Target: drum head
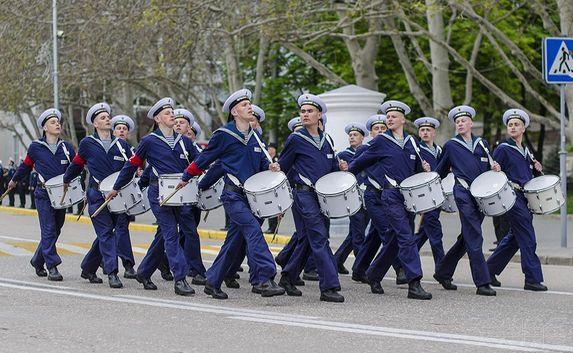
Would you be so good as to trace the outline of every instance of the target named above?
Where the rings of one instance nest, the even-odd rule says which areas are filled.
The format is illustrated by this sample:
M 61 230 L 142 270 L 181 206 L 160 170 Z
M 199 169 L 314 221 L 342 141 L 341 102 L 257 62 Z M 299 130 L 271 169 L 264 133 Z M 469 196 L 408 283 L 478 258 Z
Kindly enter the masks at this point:
M 524 185 L 524 191 L 537 191 L 549 188 L 553 186 L 558 183 L 559 183 L 560 179 L 558 176 L 552 175 L 544 175 L 532 179 Z
M 487 197 L 495 194 L 501 190 L 508 180 L 504 172 L 487 171 L 478 176 L 471 184 L 470 189 L 471 194 L 475 197 Z
M 339 171 L 330 173 L 322 177 L 316 182 L 315 187 L 316 191 L 322 194 L 329 195 L 335 194 L 346 191 L 356 184 L 356 179 L 354 175 L 348 172 L 343 171 Z
M 447 178 L 442 179 L 442 187 L 444 192 L 452 192 L 455 182 L 455 178 L 453 173 L 449 173 L 446 177 Z
M 403 180 L 399 187 L 408 188 L 409 188 L 421 185 L 429 182 L 439 177 L 439 175 L 435 172 L 423 172 L 411 176 Z
M 116 180 L 119 175 L 119 171 L 114 173 L 103 179 L 100 183 L 99 187 L 101 191 L 110 191 L 112 190 Z
M 50 179 L 44 183 L 47 186 L 63 185 L 63 180 L 64 174 L 61 174 Z
M 244 189 L 251 192 L 257 192 L 264 191 L 275 188 L 279 185 L 286 179 L 286 175 L 282 172 L 275 172 L 268 170 L 270 171 L 263 171 L 253 175 L 246 180 L 244 184 Z

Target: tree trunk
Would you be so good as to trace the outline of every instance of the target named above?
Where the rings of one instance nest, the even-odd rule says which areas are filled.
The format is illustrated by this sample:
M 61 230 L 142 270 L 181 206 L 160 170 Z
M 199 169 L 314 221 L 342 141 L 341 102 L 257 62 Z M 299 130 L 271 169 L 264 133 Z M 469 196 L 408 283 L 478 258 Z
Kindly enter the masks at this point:
M 253 103 L 257 105 L 260 104 L 265 67 L 265 60 L 269 45 L 269 41 L 261 26 L 259 42 L 259 50 L 257 58 L 256 68 L 255 87 L 254 92 Z
M 227 44 L 225 48 L 225 58 L 226 62 L 227 74 L 229 93 L 232 93 L 242 88 L 243 84 L 240 73 L 241 73 L 240 68 L 239 59 L 236 52 L 235 43 L 234 39 L 231 35 L 227 35 L 226 38 Z

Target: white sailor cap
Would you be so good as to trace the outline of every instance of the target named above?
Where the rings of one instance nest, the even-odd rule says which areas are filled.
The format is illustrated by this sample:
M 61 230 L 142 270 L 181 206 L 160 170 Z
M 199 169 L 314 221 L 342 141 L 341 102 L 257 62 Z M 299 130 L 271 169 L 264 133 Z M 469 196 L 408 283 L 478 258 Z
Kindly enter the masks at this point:
M 409 106 L 404 103 L 400 101 L 394 100 L 390 100 L 385 102 L 381 104 L 381 110 L 382 114 L 387 114 L 387 113 L 392 111 L 396 111 L 400 112 L 405 115 L 409 114 L 411 110 Z
M 252 107 L 253 113 L 259 122 L 260 123 L 262 123 L 265 119 L 265 113 L 263 109 L 262 109 L 258 106 L 253 104 Z
M 50 108 L 41 113 L 39 117 L 37 119 L 37 126 L 41 131 L 44 125 L 50 118 L 55 117 L 60 121 L 61 121 L 62 117 L 61 113 L 58 109 L 52 108 Z
M 103 112 L 108 112 L 106 113 L 111 114 L 111 108 L 108 103 L 102 102 L 94 105 L 89 109 L 86 115 L 86 122 L 91 125 L 92 124 L 95 117 L 99 114 Z
M 367 130 L 363 123 L 353 122 L 351 123 L 350 123 L 345 126 L 345 130 L 346 134 L 348 134 L 353 131 L 356 131 L 360 133 L 364 136 L 367 134 Z
M 424 127 L 431 127 L 435 129 L 439 127 L 440 126 L 440 122 L 436 119 L 432 117 L 421 117 L 423 118 L 419 118 L 414 121 L 414 124 L 418 129 Z
M 321 116 L 320 120 L 322 121 L 324 127 L 326 126 L 327 120 L 327 116 L 324 112 Z
M 175 104 L 174 100 L 173 99 L 169 97 L 165 97 L 156 102 L 150 109 L 147 114 L 147 118 L 152 119 L 156 116 L 163 110 L 169 108 L 173 109 Z
M 200 126 L 197 122 L 198 121 L 194 121 L 192 124 L 191 128 L 194 132 L 196 137 L 200 135 L 202 131 L 201 127 Z
M 503 122 L 506 126 L 507 125 L 509 120 L 512 119 L 516 118 L 522 120 L 526 128 L 529 126 L 530 120 L 529 115 L 524 111 L 520 109 L 508 109 L 503 115 Z
M 185 109 L 175 109 L 174 112 L 175 119 L 179 118 L 183 118 L 187 120 L 191 126 L 195 121 L 193 114 L 189 111 Z
M 120 124 L 126 125 L 128 129 L 128 131 L 132 132 L 135 126 L 134 121 L 129 116 L 125 115 L 117 115 L 112 118 L 112 124 L 113 128 Z
M 299 96 L 297 100 L 298 106 L 301 107 L 304 105 L 311 105 L 315 107 L 321 112 L 323 113 L 323 115 L 327 112 L 327 108 L 326 105 L 323 100 L 319 97 L 315 95 L 308 93 Z M 325 121 L 322 122 L 325 123 Z
M 223 107 L 222 109 L 224 113 L 229 113 L 235 105 L 242 101 L 247 100 L 251 101 L 252 97 L 252 94 L 250 90 L 246 89 L 241 89 L 231 94 L 224 103 Z
M 374 124 L 382 124 L 386 125 L 386 115 L 380 114 L 376 114 L 371 116 L 370 116 L 366 123 L 366 127 L 368 131 L 371 131 Z
M 474 116 L 475 117 L 476 113 L 475 109 L 470 106 L 465 105 L 461 105 L 453 108 L 449 111 L 448 115 L 448 119 L 453 122 L 459 117 L 465 116 L 469 117 L 473 120 Z
M 288 123 L 288 127 L 291 132 L 295 132 L 294 131 L 297 126 L 302 126 L 301 118 L 299 117 L 293 117 Z

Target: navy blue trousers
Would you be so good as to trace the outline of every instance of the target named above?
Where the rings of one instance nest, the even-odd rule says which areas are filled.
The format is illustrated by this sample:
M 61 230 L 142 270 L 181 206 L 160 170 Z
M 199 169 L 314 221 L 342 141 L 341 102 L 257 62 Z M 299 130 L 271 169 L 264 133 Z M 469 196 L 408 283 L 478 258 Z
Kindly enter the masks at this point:
M 66 209 L 53 209 L 47 193 L 43 188 L 36 188 L 35 192 L 36 204 L 40 226 L 41 237 L 37 248 L 32 258 L 31 262 L 35 267 L 40 268 L 45 264 L 48 269 L 60 265 L 62 261 L 57 252 L 56 243 L 61 232 L 61 229 L 65 221 Z
M 423 214 L 422 223 L 417 234 L 417 243 L 418 249 L 421 249 L 425 243 L 429 240 L 435 265 L 436 268 L 444 256 L 444 251 L 442 239 L 443 237 L 442 226 L 439 218 L 441 210 L 439 208 Z
M 498 275 L 502 272 L 519 248 L 521 255 L 521 263 L 522 271 L 525 276 L 525 282 L 530 283 L 539 283 L 543 282 L 543 277 L 540 260 L 536 254 L 536 240 L 535 233 L 532 222 L 533 217 L 527 206 L 527 201 L 522 192 L 516 190 L 516 203 L 507 213 L 510 224 L 510 231 L 501 241 L 491 256 L 488 258 L 487 263 L 490 273 Z
M 197 229 L 196 207 L 188 205 L 181 207 L 181 221 L 179 225 L 179 229 L 180 237 L 184 239 L 183 244 L 184 253 L 189 267 L 189 275 L 194 276 L 198 274 L 205 276 L 206 270 L 203 264 L 201 254 L 201 248 L 199 235 Z
M 362 207 L 357 213 L 350 217 L 349 222 L 349 231 L 347 236 L 343 242 L 334 254 L 335 260 L 338 264 L 343 264 L 347 259 L 351 252 L 353 251 L 356 257 L 365 240 L 365 233 L 368 223 L 370 220 L 367 211 Z
M 117 243 L 117 252 L 119 257 L 124 265 L 128 265 L 134 266 L 135 262 L 132 247 L 129 230 L 129 216 L 125 213 L 117 214 L 117 220 L 115 230 L 116 237 Z

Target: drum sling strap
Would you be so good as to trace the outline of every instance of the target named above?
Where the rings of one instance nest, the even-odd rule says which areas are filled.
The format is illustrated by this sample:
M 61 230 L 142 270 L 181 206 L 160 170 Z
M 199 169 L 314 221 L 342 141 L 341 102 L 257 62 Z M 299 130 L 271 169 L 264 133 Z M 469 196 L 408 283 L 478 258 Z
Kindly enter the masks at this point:
M 125 161 L 128 161 L 128 159 L 126 155 L 125 150 L 121 145 L 119 141 L 120 140 L 116 140 L 116 145 L 118 148 L 121 154 Z

